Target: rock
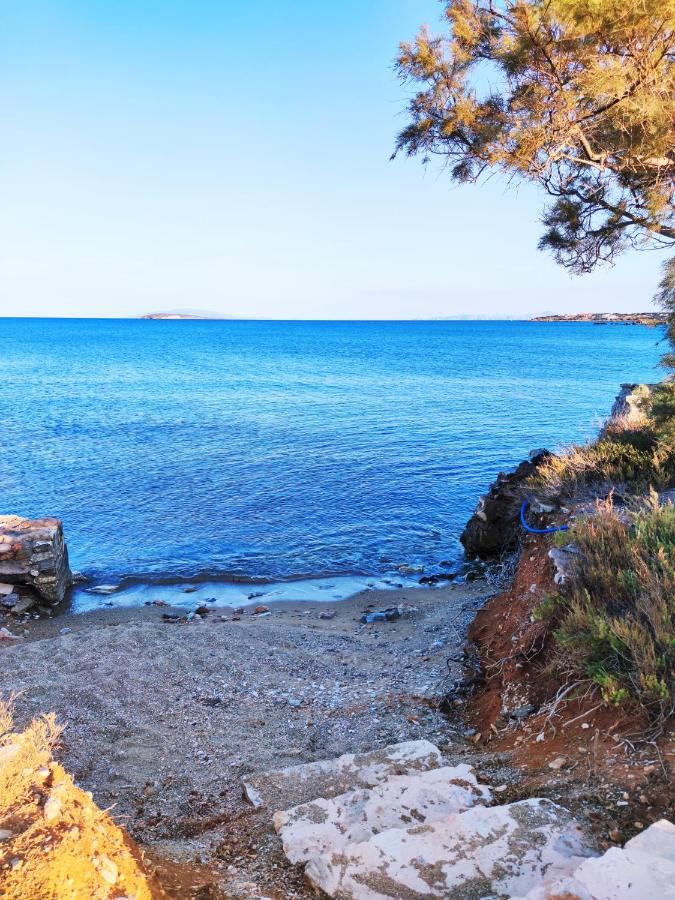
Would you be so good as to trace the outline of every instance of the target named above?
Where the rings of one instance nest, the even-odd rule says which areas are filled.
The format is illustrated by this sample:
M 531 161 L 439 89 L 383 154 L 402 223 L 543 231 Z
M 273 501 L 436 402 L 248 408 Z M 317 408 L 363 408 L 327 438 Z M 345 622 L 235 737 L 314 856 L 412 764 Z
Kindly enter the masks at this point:
M 395 776 L 375 788 L 351 791 L 331 799 L 321 798 L 274 815 L 274 827 L 281 837 L 285 854 L 292 863 L 305 862 L 317 854 L 340 850 L 353 843 L 360 843 L 389 828 L 403 828 L 435 821 L 448 815 L 462 812 L 478 802 L 488 802 L 490 798 L 489 790 L 477 783 L 472 767 L 465 765 L 445 767 L 409 775 Z
M 0 842 L 9 840 L 13 838 L 15 834 L 11 831 L 6 829 L 0 829 Z
M 555 584 L 562 585 L 574 577 L 580 562 L 580 554 L 577 548 L 570 544 L 563 548 L 551 548 L 548 552 L 548 556 L 553 562 L 555 569 L 554 580 Z
M 12 641 L 17 640 L 22 640 L 21 636 L 12 634 L 6 627 L 0 627 L 0 640 L 10 640 Z
M 270 608 L 266 605 L 260 604 L 255 607 L 252 612 L 252 615 L 259 616 L 267 614 L 271 612 Z
M 59 634 L 62 635 L 66 635 L 72 633 L 72 629 L 69 627 L 64 627 L 59 630 Z
M 528 704 L 517 708 L 513 710 L 508 714 L 510 718 L 518 720 L 522 720 L 532 715 L 536 712 L 536 708 L 533 704 Z
M 118 867 L 108 856 L 101 856 L 95 859 L 95 864 L 102 878 L 109 884 L 115 884 L 118 879 Z
M 255 807 L 266 805 L 278 810 L 305 803 L 318 797 L 331 798 L 352 789 L 374 787 L 394 776 L 441 767 L 442 761 L 440 750 L 426 740 L 399 743 L 367 753 L 357 754 L 346 754 L 337 758 L 250 775 L 243 778 L 242 783 L 245 798 Z
M 675 826 L 666 820 L 661 820 L 628 842 L 623 849 L 612 847 L 600 857 L 584 860 L 569 877 L 560 879 L 547 878 L 545 884 L 537 886 L 514 900 L 554 900 L 558 898 L 580 898 L 584 900 L 641 900 L 645 898 L 666 898 L 675 896 Z
M 33 520 L 11 515 L 0 517 L 0 574 L 6 583 L 31 587 L 42 598 L 52 605 L 62 601 L 72 582 L 67 550 L 64 540 L 61 522 L 53 517 Z
M 553 770 L 557 771 L 563 768 L 567 761 L 566 757 L 560 757 L 556 758 L 548 763 L 548 767 Z
M 646 412 L 652 391 L 658 385 L 652 384 L 641 384 L 630 383 L 621 385 L 621 389 L 612 407 L 608 421 L 601 431 L 601 437 L 605 436 L 612 428 L 618 426 L 630 428 L 640 427 L 645 421 Z
M 320 613 L 319 618 L 323 620 L 330 620 L 335 618 L 336 614 L 335 610 L 327 610 Z
M 36 601 L 34 596 L 24 595 L 9 595 L 17 598 L 11 607 L 11 613 L 14 615 L 22 615 L 27 612 L 35 606 Z
M 458 815 L 449 815 L 437 821 L 405 829 L 388 829 L 365 842 L 355 844 L 336 852 L 315 856 L 306 866 L 305 875 L 313 886 L 340 900 L 387 900 L 392 898 L 505 897 L 514 897 L 533 889 L 545 876 L 552 878 L 568 876 L 590 852 L 578 826 L 569 812 L 545 799 L 532 799 L 490 808 L 476 806 Z
M 459 573 L 438 573 L 428 576 L 422 576 L 419 580 L 419 584 L 425 585 L 435 584 L 446 581 L 452 581 L 459 577 Z
M 43 807 L 43 814 L 44 818 L 47 823 L 52 823 L 60 817 L 63 806 L 65 787 L 62 783 L 52 789 Z
M 11 595 L 14 591 L 14 585 L 4 583 L 0 583 L 0 596 L 7 597 L 5 596 Z
M 493 559 L 517 546 L 520 530 L 519 518 L 520 508 L 527 493 L 525 483 L 537 470 L 540 466 L 553 456 L 549 451 L 540 450 L 530 460 L 524 461 L 513 471 L 507 474 L 500 473 L 496 481 L 479 501 L 475 511 L 463 531 L 460 540 L 469 558 Z

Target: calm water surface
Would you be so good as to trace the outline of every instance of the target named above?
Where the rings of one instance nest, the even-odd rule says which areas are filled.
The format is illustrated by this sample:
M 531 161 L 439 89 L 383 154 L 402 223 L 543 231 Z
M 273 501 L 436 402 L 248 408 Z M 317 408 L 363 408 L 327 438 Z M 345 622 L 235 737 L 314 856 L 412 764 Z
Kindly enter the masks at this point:
M 509 322 L 334 323 L 0 319 L 0 395 L 3 451 L 0 455 L 1 510 L 28 516 L 53 515 L 62 517 L 74 567 L 105 583 L 125 576 L 284 580 L 301 576 L 384 575 L 402 564 L 422 564 L 430 570 L 460 554 L 457 538 L 477 499 L 500 470 L 517 464 L 531 448 L 559 446 L 590 437 L 609 409 L 621 382 L 658 379 L 659 331 L 635 326 Z

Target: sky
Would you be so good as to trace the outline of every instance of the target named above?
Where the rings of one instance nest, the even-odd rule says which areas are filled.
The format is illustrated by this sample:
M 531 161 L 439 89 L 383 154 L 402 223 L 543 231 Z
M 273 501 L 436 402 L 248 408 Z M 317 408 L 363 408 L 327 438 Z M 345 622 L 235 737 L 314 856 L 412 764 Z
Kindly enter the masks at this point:
M 344 0 L 340 3 L 202 0 L 35 0 L 4 4 L 0 12 L 0 315 L 123 317 L 170 309 L 199 309 L 242 318 L 393 319 L 466 316 L 521 317 L 547 312 L 650 310 L 663 256 L 655 252 L 627 254 L 613 268 L 575 279 L 537 249 L 543 196 L 533 187 L 509 188 L 496 177 L 481 185 L 454 186 L 438 166 L 424 167 L 418 159 L 390 158 L 397 132 L 404 126 L 406 92 L 391 69 L 399 41 L 413 37 L 422 22 L 438 28 L 441 6 L 437 0 Z

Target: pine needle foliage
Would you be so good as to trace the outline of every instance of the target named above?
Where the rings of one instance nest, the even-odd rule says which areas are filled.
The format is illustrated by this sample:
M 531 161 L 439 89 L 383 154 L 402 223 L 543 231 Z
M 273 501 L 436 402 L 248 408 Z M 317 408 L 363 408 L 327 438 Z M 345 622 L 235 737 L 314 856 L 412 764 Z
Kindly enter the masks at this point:
M 539 183 L 552 199 L 543 216 L 545 230 L 539 246 L 551 250 L 560 263 L 576 272 L 590 272 L 599 262 L 610 261 L 625 248 L 675 244 L 675 0 L 449 0 L 445 5 L 446 34 L 433 36 L 424 28 L 413 42 L 401 44 L 396 66 L 401 77 L 417 89 L 409 104 L 409 122 L 398 137 L 396 152 L 442 157 L 450 166 L 452 178 L 459 182 L 474 181 L 487 171 L 497 169 L 509 176 Z

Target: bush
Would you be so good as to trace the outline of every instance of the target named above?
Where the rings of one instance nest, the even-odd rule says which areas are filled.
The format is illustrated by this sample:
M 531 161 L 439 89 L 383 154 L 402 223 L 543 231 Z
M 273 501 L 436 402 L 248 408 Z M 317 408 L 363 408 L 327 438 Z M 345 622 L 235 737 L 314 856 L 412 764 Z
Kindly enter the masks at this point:
M 576 497 L 586 489 L 609 489 L 618 487 L 633 492 L 641 492 L 651 487 L 660 490 L 665 490 L 675 482 L 675 446 L 661 441 L 648 429 L 641 429 L 636 432 L 622 432 L 606 436 L 594 443 L 581 447 L 573 447 L 561 456 L 552 456 L 543 463 L 529 481 L 528 488 L 533 491 L 548 496 Z
M 569 677 L 589 679 L 598 686 L 607 703 L 636 705 L 646 710 L 654 721 L 662 723 L 673 714 L 675 707 L 674 671 L 675 667 L 675 505 L 661 505 L 653 494 L 646 506 L 634 514 L 619 516 L 610 503 L 600 504 L 596 515 L 577 524 L 569 534 L 581 553 L 581 563 L 574 581 L 567 589 L 562 607 L 556 606 L 557 627 L 555 635 L 559 650 L 555 665 Z

